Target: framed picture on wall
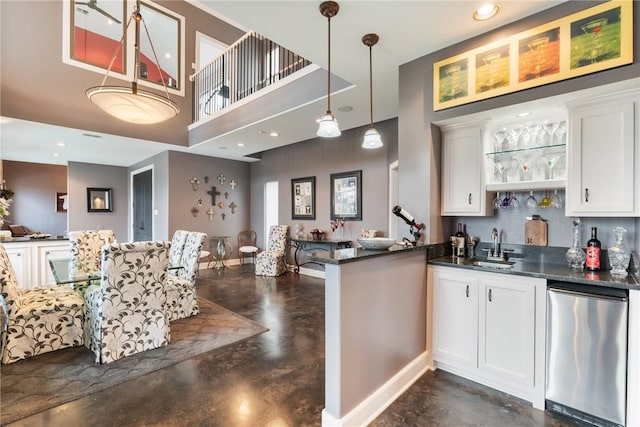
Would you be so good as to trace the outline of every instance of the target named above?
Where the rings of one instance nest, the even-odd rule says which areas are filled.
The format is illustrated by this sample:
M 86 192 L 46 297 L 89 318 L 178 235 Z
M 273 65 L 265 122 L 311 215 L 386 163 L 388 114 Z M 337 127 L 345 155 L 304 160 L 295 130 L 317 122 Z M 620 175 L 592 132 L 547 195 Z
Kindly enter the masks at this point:
M 68 201 L 68 197 L 67 193 L 57 192 L 56 195 L 55 208 L 56 206 L 56 212 L 67 212 Z
M 291 179 L 292 203 L 292 219 L 303 219 L 315 220 L 315 177 Z
M 342 219 L 347 220 L 362 220 L 362 170 L 331 174 L 330 178 L 331 209 L 330 220 Z
M 113 212 L 112 197 L 112 188 L 87 188 L 87 196 L 88 212 Z

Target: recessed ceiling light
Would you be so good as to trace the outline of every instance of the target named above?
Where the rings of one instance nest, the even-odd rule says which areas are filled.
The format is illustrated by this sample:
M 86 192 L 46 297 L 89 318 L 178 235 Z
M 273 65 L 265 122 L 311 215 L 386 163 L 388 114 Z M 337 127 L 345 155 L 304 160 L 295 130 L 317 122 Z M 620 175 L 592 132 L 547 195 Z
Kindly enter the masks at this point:
M 516 114 L 516 117 L 527 117 L 531 115 L 531 113 L 529 112 L 524 112 Z
M 171 53 L 167 52 L 166 54 L 165 52 L 165 58 L 170 59 L 171 57 Z
M 273 131 L 269 133 L 270 136 L 275 137 L 279 136 L 279 133 L 274 131 Z
M 473 20 L 481 21 L 489 19 L 496 15 L 499 11 L 500 5 L 496 3 L 485 3 L 473 13 Z
M 353 110 L 353 107 L 351 106 L 340 106 L 339 108 L 338 106 L 338 111 L 343 112 L 349 112 Z
M 237 145 L 236 143 L 237 147 L 243 147 L 246 145 L 243 143 L 237 143 Z
M 58 142 L 56 145 L 59 147 L 64 147 L 65 145 L 66 144 L 62 142 Z
M 55 157 L 59 157 L 59 154 L 57 153 L 53 153 L 54 158 Z

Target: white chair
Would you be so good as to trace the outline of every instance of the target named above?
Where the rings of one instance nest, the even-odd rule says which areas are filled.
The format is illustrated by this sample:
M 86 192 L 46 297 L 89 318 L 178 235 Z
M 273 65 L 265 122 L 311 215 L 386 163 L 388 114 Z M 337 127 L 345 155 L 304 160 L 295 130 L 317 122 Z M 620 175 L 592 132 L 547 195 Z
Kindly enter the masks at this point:
M 183 255 L 180 264 L 181 268 L 171 271 L 168 275 L 166 283 L 167 301 L 166 308 L 170 321 L 171 321 L 199 314 L 195 285 L 195 282 L 199 266 L 199 261 L 201 257 L 202 248 L 207 237 L 205 233 L 195 232 L 189 232 L 184 246 Z
M 101 256 L 101 248 L 105 245 L 111 244 L 116 242 L 115 235 L 113 230 L 87 230 L 85 231 L 72 231 L 68 233 L 70 248 L 69 275 L 72 277 L 80 275 L 85 275 L 99 272 L 99 260 Z
M 167 345 L 170 340 L 169 318 L 166 309 L 166 294 L 165 285 L 168 265 L 169 241 L 159 242 L 135 242 L 107 245 L 102 248 L 102 275 L 100 285 L 90 285 L 85 291 L 86 315 L 84 330 L 85 344 L 94 354 L 96 363 L 109 363 L 133 354 Z
M 247 257 L 252 257 L 254 265 L 256 263 L 255 259 L 259 249 L 256 245 L 257 239 L 257 235 L 255 231 L 251 230 L 245 230 L 238 233 L 238 252 L 241 264 L 244 264 L 244 259 Z
M 256 262 L 255 275 L 278 276 L 286 272 L 287 268 L 284 260 L 285 256 L 286 240 L 288 229 L 288 225 L 273 225 L 270 230 L 267 250 L 256 255 Z
M 2 363 L 6 364 L 15 362 L 23 359 L 59 349 L 83 345 L 84 302 L 81 296 L 69 287 L 59 286 L 25 289 L 19 289 L 14 270 L 4 246 L 0 244 L 0 290 L 6 307 L 7 321 L 8 325 L 2 347 Z

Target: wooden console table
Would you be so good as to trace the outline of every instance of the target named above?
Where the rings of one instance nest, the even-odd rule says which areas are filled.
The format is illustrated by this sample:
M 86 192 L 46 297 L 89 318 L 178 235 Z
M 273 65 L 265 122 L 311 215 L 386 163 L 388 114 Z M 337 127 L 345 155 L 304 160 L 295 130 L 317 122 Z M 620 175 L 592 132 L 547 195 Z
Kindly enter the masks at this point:
M 299 262 L 299 252 L 304 252 L 317 250 L 330 252 L 339 249 L 347 248 L 351 247 L 351 240 L 338 239 L 336 240 L 330 239 L 324 240 L 301 239 L 288 237 L 287 242 L 290 247 L 294 248 L 294 261 L 296 265 L 294 272 L 299 273 L 301 265 L 310 264 L 316 264 L 324 267 L 323 263 L 312 261 L 307 261 Z

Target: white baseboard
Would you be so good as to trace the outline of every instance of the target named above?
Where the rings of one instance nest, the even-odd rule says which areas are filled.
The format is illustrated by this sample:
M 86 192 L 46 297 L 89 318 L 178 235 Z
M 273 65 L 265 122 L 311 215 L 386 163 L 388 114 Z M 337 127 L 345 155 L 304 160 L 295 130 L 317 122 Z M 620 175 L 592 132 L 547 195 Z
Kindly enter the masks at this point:
M 400 371 L 384 384 L 370 395 L 357 406 L 342 418 L 337 418 L 323 409 L 322 414 L 322 427 L 347 427 L 365 426 L 369 424 L 426 372 L 428 368 L 427 363 L 427 353 L 425 352 L 418 356 Z

